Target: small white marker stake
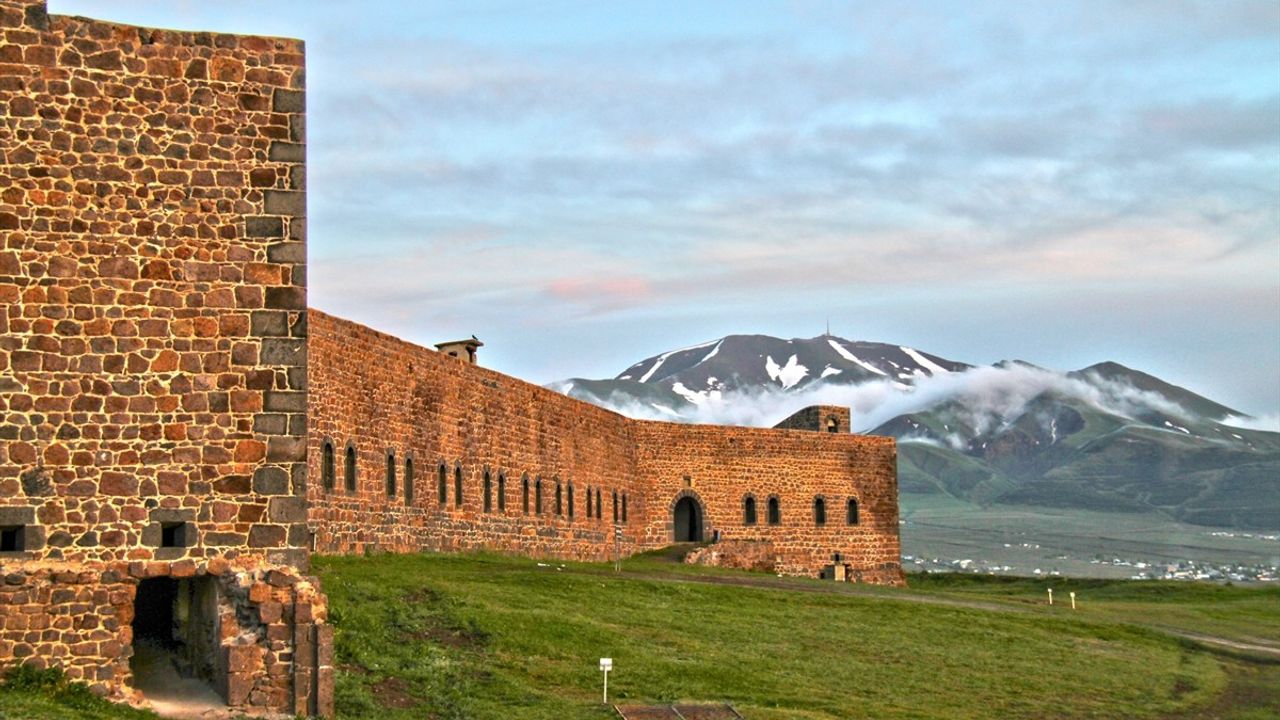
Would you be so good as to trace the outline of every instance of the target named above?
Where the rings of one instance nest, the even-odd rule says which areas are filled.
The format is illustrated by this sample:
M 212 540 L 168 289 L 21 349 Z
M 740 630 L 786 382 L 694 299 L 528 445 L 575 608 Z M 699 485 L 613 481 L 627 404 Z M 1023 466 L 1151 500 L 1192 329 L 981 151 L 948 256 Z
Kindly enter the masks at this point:
M 608 704 L 607 698 L 608 674 L 612 667 L 612 658 L 601 658 L 599 666 L 604 675 L 603 704 Z
M 1073 591 L 1069 593 L 1071 601 L 1071 607 L 1073 611 L 1076 610 L 1076 603 L 1075 599 L 1077 594 Z
M 1053 604 L 1053 592 L 1052 588 L 1048 588 L 1048 603 L 1051 607 Z

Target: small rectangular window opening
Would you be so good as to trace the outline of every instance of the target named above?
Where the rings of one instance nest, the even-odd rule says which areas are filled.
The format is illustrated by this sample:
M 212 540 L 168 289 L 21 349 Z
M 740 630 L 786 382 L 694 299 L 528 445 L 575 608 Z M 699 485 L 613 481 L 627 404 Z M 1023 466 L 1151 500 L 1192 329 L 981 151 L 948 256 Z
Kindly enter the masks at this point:
M 161 547 L 186 547 L 186 523 L 180 522 L 167 522 L 162 524 L 161 529 L 162 533 L 161 542 Z
M 0 526 L 0 552 L 22 552 L 25 548 L 25 525 Z

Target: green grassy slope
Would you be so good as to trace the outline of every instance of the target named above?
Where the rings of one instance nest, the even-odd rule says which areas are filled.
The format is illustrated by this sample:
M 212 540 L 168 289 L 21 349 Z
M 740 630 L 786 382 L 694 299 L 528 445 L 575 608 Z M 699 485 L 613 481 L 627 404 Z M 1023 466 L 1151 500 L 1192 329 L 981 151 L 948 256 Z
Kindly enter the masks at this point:
M 1082 610 L 1044 606 L 1040 581 L 959 577 L 918 577 L 910 589 L 855 586 L 678 565 L 658 555 L 626 560 L 622 574 L 608 565 L 539 563 L 521 558 L 421 554 L 359 558 L 318 557 L 314 564 L 330 597 L 339 666 L 337 700 L 341 718 L 616 718 L 599 700 L 598 657 L 612 656 L 611 699 L 620 702 L 718 701 L 731 703 L 747 718 L 760 720 L 850 718 L 1057 718 L 1266 717 L 1262 710 L 1280 701 L 1280 665 L 1245 664 L 1144 625 L 1189 629 L 1269 642 L 1280 641 L 1279 589 L 1252 590 L 1180 584 L 1056 580 L 1059 592 L 1080 591 Z M 0 718 L 124 720 L 146 717 L 128 709 L 76 708 L 29 688 L 0 688 Z
M 344 717 L 610 718 L 598 704 L 597 657 L 614 657 L 611 688 L 618 702 L 728 701 L 747 718 L 815 718 L 1159 717 L 1208 705 L 1228 684 L 1220 661 L 1171 637 L 1122 622 L 1125 615 L 1075 615 L 1014 601 L 1001 591 L 992 596 L 1013 610 L 891 601 L 900 591 L 823 585 L 810 581 L 720 572 L 690 583 L 689 569 L 643 558 L 627 563 L 628 571 L 618 576 L 599 566 L 538 567 L 533 561 L 493 557 L 414 555 L 376 558 L 322 558 L 316 561 L 334 605 L 340 663 L 339 707 Z M 779 586 L 767 588 L 720 584 L 745 579 Z M 953 588 L 926 588 L 926 596 L 946 597 Z

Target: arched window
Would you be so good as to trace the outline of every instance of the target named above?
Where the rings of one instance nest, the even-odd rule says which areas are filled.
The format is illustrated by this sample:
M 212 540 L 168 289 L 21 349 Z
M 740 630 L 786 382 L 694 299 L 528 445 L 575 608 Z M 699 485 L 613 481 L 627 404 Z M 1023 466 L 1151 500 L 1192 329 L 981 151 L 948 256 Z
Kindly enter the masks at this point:
M 615 524 L 619 522 L 619 513 L 618 494 L 616 490 L 612 492 L 612 519 Z
M 484 512 L 491 512 L 492 508 L 492 485 L 490 471 L 486 469 L 483 475 L 483 506 Z
M 743 501 L 743 519 L 744 525 L 751 526 L 756 525 L 758 520 L 757 515 L 756 499 L 751 495 L 746 495 Z
M 463 469 L 460 464 L 455 466 L 454 473 L 454 481 L 455 507 L 463 507 Z
M 448 492 L 447 483 L 447 467 L 442 461 L 438 468 L 438 500 L 440 505 L 443 506 L 447 504 L 447 496 Z
M 344 481 L 347 492 L 352 493 L 356 492 L 356 451 L 354 445 L 348 444 L 345 451 L 344 466 Z
M 826 427 L 828 433 L 838 433 L 839 431 L 838 420 L 834 417 L 828 417 Z
M 781 523 L 780 506 L 779 499 L 775 496 L 768 498 L 767 511 L 767 522 L 771 525 L 777 525 Z
M 327 440 L 323 443 L 322 454 L 322 486 L 325 492 L 332 492 L 335 484 L 335 456 L 334 447 L 331 441 Z
M 535 481 L 535 514 L 541 515 L 543 511 L 543 506 L 542 483 L 540 477 Z
M 414 498 L 414 466 L 412 456 L 406 456 L 404 463 L 404 499 L 406 505 L 412 505 Z
M 394 451 L 388 450 L 386 456 L 386 493 L 389 498 L 394 498 L 396 494 L 396 463 Z
M 529 479 L 527 473 L 522 476 L 521 486 L 522 484 L 522 510 L 525 515 L 529 514 L 530 509 L 529 494 Z
M 595 493 L 596 513 L 596 519 L 598 520 L 602 518 L 602 501 L 601 494 L 599 488 L 597 488 Z
M 505 497 L 506 493 L 505 482 L 505 472 L 500 472 L 498 476 L 497 489 L 497 503 L 499 512 L 504 512 L 506 507 L 506 502 Z
M 846 523 L 849 525 L 855 525 L 859 524 L 859 512 L 858 503 L 855 498 L 849 498 L 847 502 L 846 517 Z
M 575 515 L 574 503 L 575 499 L 574 486 L 570 483 L 567 489 L 568 517 L 572 520 Z
M 813 513 L 815 526 L 823 526 L 826 522 L 826 516 L 825 501 L 823 497 L 819 496 L 813 500 Z
M 625 524 L 628 519 L 628 497 L 626 493 L 623 493 L 622 498 L 622 520 Z
M 593 501 L 591 488 L 588 486 L 586 490 L 586 516 L 589 520 L 593 515 Z
M 563 495 L 561 483 L 557 479 L 555 486 L 555 513 L 558 517 L 563 515 Z

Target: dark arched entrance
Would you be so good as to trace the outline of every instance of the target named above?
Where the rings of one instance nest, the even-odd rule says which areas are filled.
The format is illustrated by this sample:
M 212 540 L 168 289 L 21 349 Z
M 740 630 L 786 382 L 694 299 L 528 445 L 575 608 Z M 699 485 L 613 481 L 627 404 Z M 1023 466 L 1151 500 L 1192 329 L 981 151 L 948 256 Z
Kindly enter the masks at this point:
M 685 496 L 678 501 L 674 507 L 674 541 L 679 542 L 701 542 L 703 538 L 703 514 L 701 506 L 696 499 L 690 496 Z

